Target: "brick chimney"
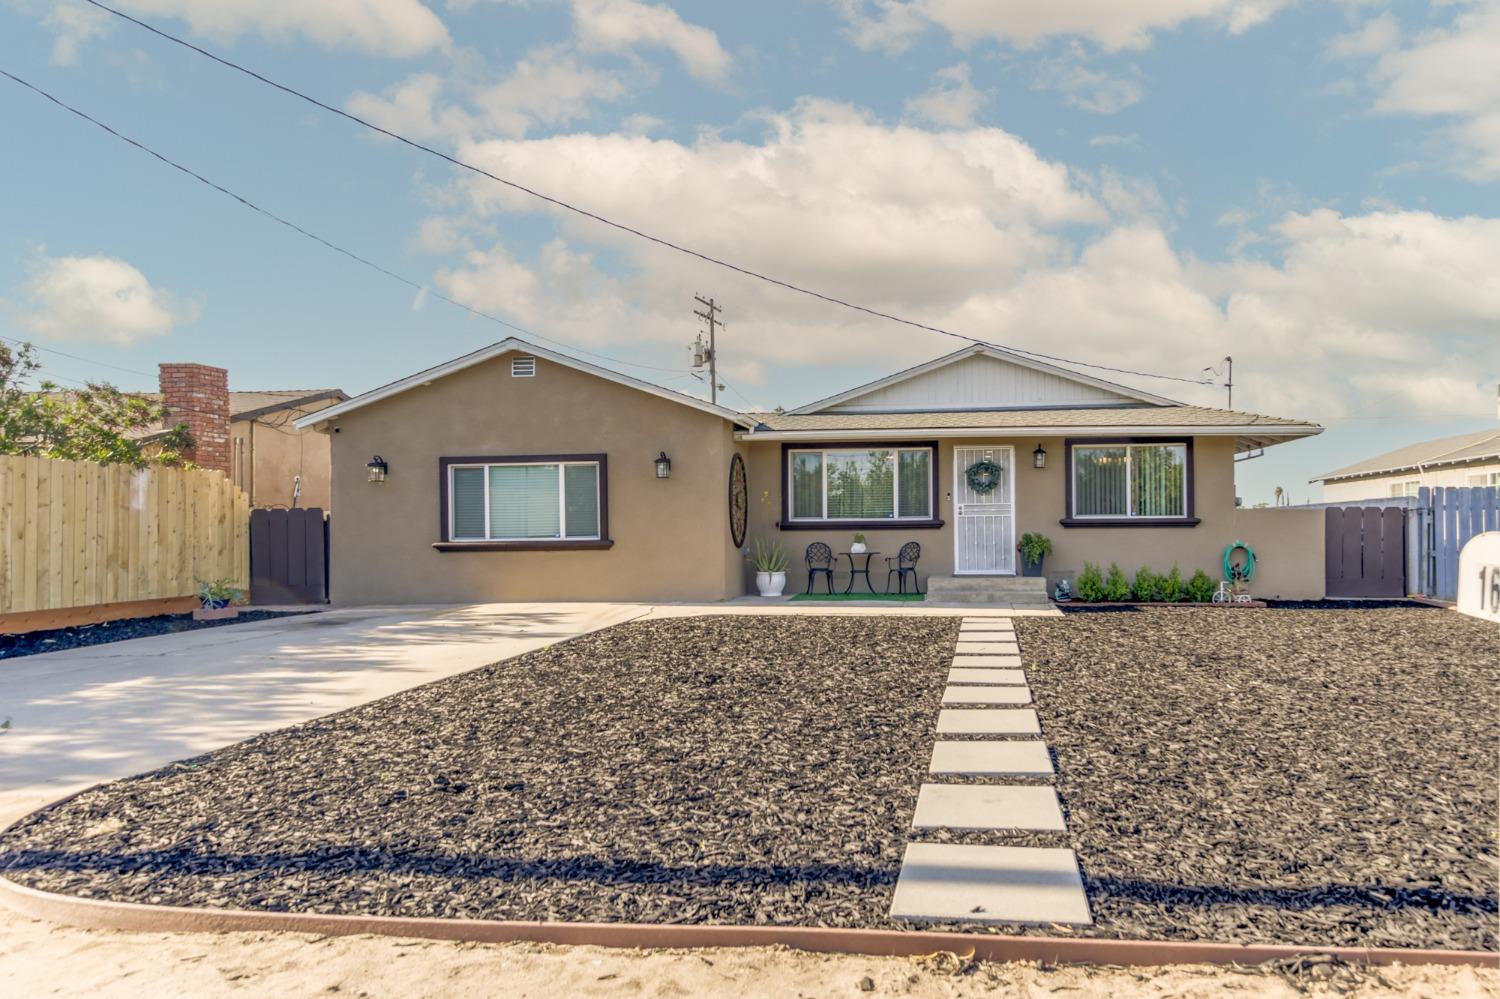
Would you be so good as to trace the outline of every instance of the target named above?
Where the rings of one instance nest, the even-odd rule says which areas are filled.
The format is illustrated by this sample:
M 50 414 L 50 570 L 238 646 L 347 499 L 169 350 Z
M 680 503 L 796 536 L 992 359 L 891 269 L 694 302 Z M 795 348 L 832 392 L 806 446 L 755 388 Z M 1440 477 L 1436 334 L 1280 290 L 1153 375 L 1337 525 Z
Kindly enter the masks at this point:
M 193 363 L 161 363 L 159 367 L 159 387 L 164 407 L 167 411 L 165 424 L 170 427 L 182 422 L 188 425 L 196 446 L 185 453 L 184 457 L 204 468 L 230 472 L 230 454 L 228 373 L 226 369 Z

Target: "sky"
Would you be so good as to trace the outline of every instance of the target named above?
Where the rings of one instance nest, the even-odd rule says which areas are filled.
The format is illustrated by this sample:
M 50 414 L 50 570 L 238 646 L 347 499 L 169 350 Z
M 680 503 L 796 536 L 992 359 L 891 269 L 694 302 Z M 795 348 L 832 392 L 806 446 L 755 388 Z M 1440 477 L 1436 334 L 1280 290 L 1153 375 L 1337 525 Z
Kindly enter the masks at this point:
M 829 295 L 990 342 L 1145 374 L 1079 370 L 1192 404 L 1225 405 L 1222 358 L 1234 357 L 1234 408 L 1316 421 L 1328 430 L 1236 467 L 1244 502 L 1318 500 L 1311 476 L 1411 442 L 1496 425 L 1500 359 L 1500 3 L 1344 0 L 800 0 L 739 4 L 596 0 L 119 0 L 120 9 L 310 95 L 512 181 L 662 238 Z M 515 334 L 684 392 L 707 392 L 691 365 L 697 293 L 724 305 L 719 353 L 725 404 L 741 409 L 795 406 L 954 350 L 963 342 L 831 305 L 694 259 L 554 207 L 286 95 L 79 1 L 0 0 L 0 67 L 273 213 L 406 279 L 394 280 L 289 230 L 0 77 L 0 337 L 36 342 L 49 377 L 150 389 L 162 360 L 227 366 L 233 389 L 340 388 L 354 394 Z M 527 331 L 472 315 L 444 297 Z

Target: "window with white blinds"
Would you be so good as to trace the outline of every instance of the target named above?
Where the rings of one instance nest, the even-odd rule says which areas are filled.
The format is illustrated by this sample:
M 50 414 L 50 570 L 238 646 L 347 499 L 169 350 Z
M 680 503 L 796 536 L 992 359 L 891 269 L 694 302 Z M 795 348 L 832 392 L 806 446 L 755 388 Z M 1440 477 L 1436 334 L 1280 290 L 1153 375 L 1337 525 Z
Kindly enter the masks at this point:
M 1187 445 L 1182 443 L 1073 445 L 1071 449 L 1073 518 L 1135 518 L 1180 519 L 1189 517 L 1187 479 Z
M 449 538 L 454 541 L 502 541 L 597 540 L 601 538 L 600 462 L 594 461 L 570 462 L 510 462 L 489 464 L 455 465 L 449 466 Z

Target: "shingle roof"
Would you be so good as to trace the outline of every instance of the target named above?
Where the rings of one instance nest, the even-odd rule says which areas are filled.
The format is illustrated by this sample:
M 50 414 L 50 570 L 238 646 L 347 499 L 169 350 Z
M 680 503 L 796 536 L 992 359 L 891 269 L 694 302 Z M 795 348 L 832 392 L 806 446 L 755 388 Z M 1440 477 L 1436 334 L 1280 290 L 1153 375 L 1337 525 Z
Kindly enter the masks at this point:
M 1216 427 L 1322 429 L 1310 422 L 1207 407 L 1187 406 L 1129 406 L 977 411 L 939 411 L 884 413 L 819 413 L 800 415 L 781 413 L 747 413 L 773 431 L 914 430 L 1038 428 L 1129 427 Z
M 1315 482 L 1380 475 L 1442 464 L 1453 464 L 1486 459 L 1500 458 L 1500 428 L 1484 430 L 1416 443 L 1328 472 L 1309 481 Z

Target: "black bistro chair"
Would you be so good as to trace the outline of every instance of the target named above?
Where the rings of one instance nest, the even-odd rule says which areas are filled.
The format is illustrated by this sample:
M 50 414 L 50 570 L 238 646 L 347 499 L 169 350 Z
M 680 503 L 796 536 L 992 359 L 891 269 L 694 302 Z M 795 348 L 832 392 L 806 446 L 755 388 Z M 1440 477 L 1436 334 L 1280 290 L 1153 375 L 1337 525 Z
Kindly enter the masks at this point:
M 913 591 L 919 594 L 923 592 L 919 585 L 916 567 L 921 551 L 920 543 L 908 542 L 901 547 L 897 556 L 885 558 L 888 568 L 886 592 L 890 592 L 890 582 L 893 575 L 897 577 L 899 592 L 906 593 L 905 582 L 907 574 L 911 575 Z
M 833 575 L 835 556 L 830 546 L 826 543 L 816 542 L 808 545 L 805 554 L 805 560 L 808 570 L 807 594 L 811 594 L 815 577 L 820 574 L 825 576 L 829 594 L 833 594 Z

